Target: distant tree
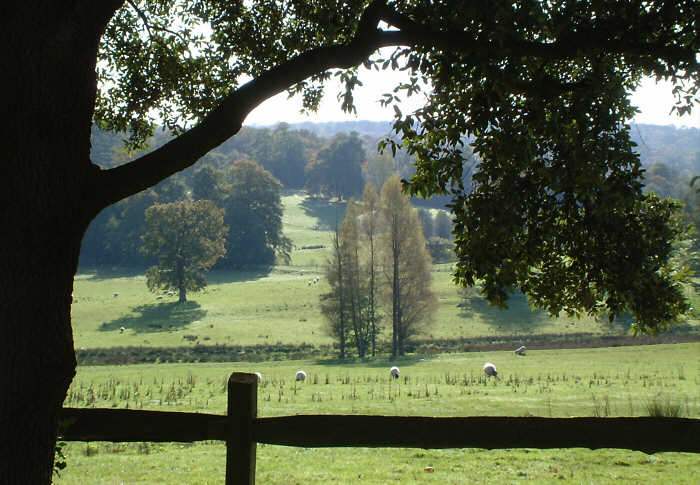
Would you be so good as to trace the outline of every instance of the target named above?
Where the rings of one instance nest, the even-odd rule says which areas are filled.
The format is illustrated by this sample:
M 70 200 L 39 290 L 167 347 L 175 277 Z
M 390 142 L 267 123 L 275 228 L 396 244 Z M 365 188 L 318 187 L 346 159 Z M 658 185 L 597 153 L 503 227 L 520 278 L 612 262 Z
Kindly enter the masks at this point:
M 684 194 L 685 184 L 680 183 L 680 174 L 670 166 L 664 163 L 657 162 L 650 165 L 645 171 L 644 175 L 645 191 L 655 193 L 661 197 L 668 197 L 681 198 Z
M 371 353 L 373 357 L 376 353 L 376 343 L 381 317 L 378 308 L 378 298 L 380 286 L 380 265 L 381 261 L 379 255 L 380 248 L 381 218 L 379 195 L 372 184 L 368 183 L 365 187 L 362 202 L 362 208 L 360 232 L 365 249 L 366 259 L 367 301 L 367 317 L 370 331 Z
M 229 228 L 228 249 L 224 262 L 227 266 L 236 268 L 253 265 L 269 265 L 274 263 L 276 254 L 288 261 L 292 243 L 282 232 L 282 223 L 283 209 L 281 201 L 281 184 L 269 172 L 253 161 L 242 160 L 234 163 L 228 175 L 231 181 L 230 194 L 224 202 L 225 220 Z
M 341 229 L 342 246 L 346 262 L 344 266 L 346 281 L 345 287 L 348 295 L 349 319 L 352 331 L 352 338 L 356 348 L 358 357 L 364 358 L 370 350 L 372 339 L 373 322 L 369 317 L 370 306 L 369 287 L 370 280 L 365 267 L 367 263 L 362 246 L 360 231 L 361 215 L 361 208 L 359 204 L 350 199 L 347 206 L 346 212 Z
M 366 153 L 356 132 L 352 132 L 348 135 L 344 133 L 337 134 L 331 141 L 329 145 L 318 153 L 316 160 L 311 163 L 307 170 L 307 189 L 312 192 L 324 194 L 341 198 L 347 198 L 361 193 L 363 188 L 362 165 L 366 157 Z
M 186 186 L 180 178 L 176 176 L 164 180 L 155 186 L 154 189 L 160 203 L 171 203 L 187 199 L 186 190 Z
M 426 240 L 433 236 L 434 232 L 434 227 L 433 215 L 429 210 L 420 208 L 421 209 L 417 209 L 418 213 L 418 217 L 422 227 L 424 236 Z
M 288 124 L 279 124 L 271 134 L 271 140 L 267 143 L 269 152 L 266 159 L 260 159 L 259 162 L 267 169 L 287 188 L 300 188 L 304 187 L 305 179 L 305 168 L 308 162 L 308 156 L 306 152 L 305 141 L 300 132 L 293 130 L 289 130 Z
M 376 187 L 382 187 L 388 178 L 397 173 L 395 159 L 387 152 L 375 153 L 368 158 L 365 167 L 365 177 L 368 183 L 372 184 Z
M 193 173 L 191 181 L 192 200 L 209 200 L 213 202 L 218 206 L 221 207 L 229 189 L 227 188 L 223 173 L 219 170 L 209 165 L 205 165 Z
M 392 309 L 392 357 L 405 354 L 405 341 L 420 331 L 421 327 L 430 321 L 436 307 L 436 299 L 430 288 L 431 282 L 431 260 L 426 248 L 426 244 L 416 210 L 412 208 L 409 198 L 403 194 L 400 180 L 397 175 L 388 180 L 382 189 L 381 198 L 381 208 L 385 230 L 383 237 L 384 268 L 386 280 L 386 295 L 388 303 Z
M 329 335 L 337 339 L 340 359 L 345 359 L 347 355 L 346 351 L 348 338 L 347 307 L 347 291 L 344 285 L 346 279 L 344 266 L 345 258 L 339 229 L 337 225 L 332 240 L 332 253 L 326 264 L 325 271 L 326 277 L 331 291 L 320 296 L 321 304 L 321 312 L 324 316 L 328 325 L 327 327 Z
M 338 340 L 341 359 L 347 355 L 347 343 L 353 343 L 358 357 L 364 358 L 370 350 L 372 339 L 372 323 L 370 316 L 369 280 L 366 276 L 364 255 L 361 248 L 360 231 L 361 207 L 351 199 L 348 204 L 341 227 L 335 234 L 333 240 L 333 253 L 326 265 L 326 274 L 330 288 L 330 292 L 321 296 L 321 309 L 329 325 L 330 334 Z
M 438 263 L 443 263 L 455 261 L 454 244 L 451 240 L 434 236 L 427 239 L 427 248 L 433 262 Z
M 206 286 L 205 274 L 225 253 L 225 242 L 226 228 L 223 218 L 223 210 L 218 208 L 210 201 L 182 201 L 168 204 L 156 204 L 146 210 L 146 231 L 143 237 L 143 252 L 158 259 L 157 265 L 148 269 L 146 273 L 148 288 L 152 291 L 175 289 L 179 292 L 179 303 L 186 302 L 186 291 L 196 291 Z
M 452 230 L 453 228 L 453 224 L 451 219 L 448 215 L 446 211 L 439 211 L 436 215 L 433 222 L 433 235 L 437 237 L 449 240 L 453 238 Z

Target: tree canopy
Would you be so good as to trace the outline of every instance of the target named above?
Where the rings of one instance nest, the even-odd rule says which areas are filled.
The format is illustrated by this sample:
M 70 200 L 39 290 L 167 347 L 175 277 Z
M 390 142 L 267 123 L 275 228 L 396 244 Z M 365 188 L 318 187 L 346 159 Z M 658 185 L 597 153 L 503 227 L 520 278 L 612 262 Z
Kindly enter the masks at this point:
M 213 202 L 205 200 L 191 202 L 185 201 L 154 205 L 147 209 L 145 214 L 146 230 L 143 236 L 143 251 L 148 254 L 157 258 L 158 263 L 146 271 L 148 289 L 154 292 L 173 289 L 179 292 L 179 303 L 185 303 L 187 291 L 198 291 L 206 286 L 205 274 L 225 253 L 225 245 L 227 228 L 224 224 L 223 210 L 215 206 Z
M 228 251 L 224 264 L 234 268 L 255 265 L 270 265 L 274 263 L 276 254 L 287 260 L 291 247 L 291 241 L 282 233 L 282 216 L 283 212 L 280 195 L 281 186 L 277 179 L 255 162 L 243 160 L 234 163 L 230 170 L 231 190 L 224 203 L 226 214 L 226 223 L 229 228 Z

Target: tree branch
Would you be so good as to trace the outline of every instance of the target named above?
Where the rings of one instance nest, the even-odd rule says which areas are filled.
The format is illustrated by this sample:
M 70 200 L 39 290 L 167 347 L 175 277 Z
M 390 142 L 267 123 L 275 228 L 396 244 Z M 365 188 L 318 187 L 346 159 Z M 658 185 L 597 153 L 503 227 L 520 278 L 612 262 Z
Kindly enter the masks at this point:
M 122 199 L 154 185 L 167 177 L 192 165 L 200 158 L 238 132 L 247 115 L 262 102 L 315 74 L 334 68 L 348 68 L 360 64 L 379 48 L 393 46 L 423 46 L 472 54 L 476 58 L 492 60 L 530 56 L 553 60 L 596 54 L 602 50 L 608 53 L 641 56 L 647 55 L 678 59 L 688 59 L 690 49 L 672 45 L 660 45 L 609 38 L 607 34 L 597 32 L 575 33 L 551 43 L 533 42 L 515 38 L 501 45 L 470 38 L 465 31 L 434 31 L 427 29 L 408 17 L 394 12 L 382 0 L 375 0 L 364 11 L 354 38 L 347 44 L 320 47 L 298 55 L 260 75 L 232 92 L 195 127 L 150 153 L 124 165 L 109 170 L 97 172 L 88 191 L 88 210 L 98 211 Z M 386 31 L 377 29 L 378 21 L 384 21 L 393 26 L 400 26 L 401 30 Z M 562 89 L 575 89 L 576 85 L 558 87 Z
M 322 47 L 303 53 L 271 69 L 232 92 L 196 126 L 159 148 L 126 164 L 96 174 L 87 197 L 90 209 L 98 211 L 122 199 L 154 185 L 167 177 L 192 165 L 209 151 L 222 143 L 239 131 L 246 116 L 262 102 L 313 75 L 334 68 L 348 68 L 359 64 L 381 47 L 407 45 L 411 37 L 397 31 L 382 31 L 375 28 L 379 19 L 363 16 L 361 26 L 353 40 L 347 44 Z

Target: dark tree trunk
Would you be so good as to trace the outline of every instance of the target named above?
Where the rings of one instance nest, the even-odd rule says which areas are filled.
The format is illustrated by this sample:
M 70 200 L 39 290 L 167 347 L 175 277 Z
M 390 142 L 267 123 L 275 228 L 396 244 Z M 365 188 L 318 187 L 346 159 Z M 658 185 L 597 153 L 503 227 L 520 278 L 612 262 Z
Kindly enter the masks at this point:
M 400 250 L 397 233 L 398 231 L 394 230 L 392 245 L 393 270 L 392 279 L 392 357 L 396 358 L 399 354 L 398 341 L 398 336 L 400 325 L 400 293 L 399 270 L 399 260 Z M 393 223 L 395 227 L 398 223 L 394 221 Z
M 107 2 L 68 1 L 60 2 L 22 2 L 9 0 L 3 6 L 0 52 L 5 89 L 0 111 L 10 124 L 1 133 L 3 189 L 0 193 L 0 225 L 3 229 L 0 271 L 0 424 L 0 484 L 41 484 L 51 482 L 58 413 L 75 372 L 75 359 L 70 319 L 73 279 L 77 266 L 81 239 L 87 225 L 98 209 L 86 200 L 86 189 L 95 170 L 89 159 L 91 121 L 95 96 L 95 68 L 97 44 L 103 26 L 117 5 L 106 8 Z
M 177 270 L 177 277 L 179 297 L 178 302 L 181 304 L 186 302 L 186 291 L 185 282 L 184 267 L 184 263 L 180 260 L 178 260 L 177 267 L 176 272 Z

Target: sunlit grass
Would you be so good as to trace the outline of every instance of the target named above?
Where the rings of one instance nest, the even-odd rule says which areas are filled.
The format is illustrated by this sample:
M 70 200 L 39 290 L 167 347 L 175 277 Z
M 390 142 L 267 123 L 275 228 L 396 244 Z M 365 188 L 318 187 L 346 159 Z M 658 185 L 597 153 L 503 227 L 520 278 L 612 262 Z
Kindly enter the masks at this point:
M 307 413 L 464 416 L 469 415 L 554 416 L 648 416 L 650 401 L 680 403 L 679 416 L 700 418 L 700 343 L 616 348 L 534 351 L 520 358 L 507 351 L 443 355 L 431 359 L 407 358 L 397 362 L 403 372 L 397 383 L 389 378 L 389 360 L 341 365 L 335 362 L 300 361 L 226 364 L 180 364 L 80 367 L 65 405 L 193 411 L 225 414 L 227 376 L 234 371 L 260 371 L 264 375 L 258 394 L 259 415 L 270 416 Z M 674 483 L 693 483 L 690 469 L 700 465 L 700 455 L 670 453 L 651 456 L 622 450 L 503 450 L 499 451 L 465 450 L 434 451 L 389 449 L 311 449 L 259 446 L 258 483 L 466 483 L 500 483 L 523 479 L 572 483 L 611 483 L 620 480 L 646 484 L 662 479 Z M 224 444 L 99 444 L 69 443 L 66 449 L 68 465 L 61 483 L 221 483 L 224 475 Z M 480 371 L 484 361 L 496 362 L 501 380 L 486 379 Z M 301 368 L 309 374 L 306 383 L 295 383 L 294 372 Z M 433 473 L 423 471 L 425 466 L 433 466 Z

